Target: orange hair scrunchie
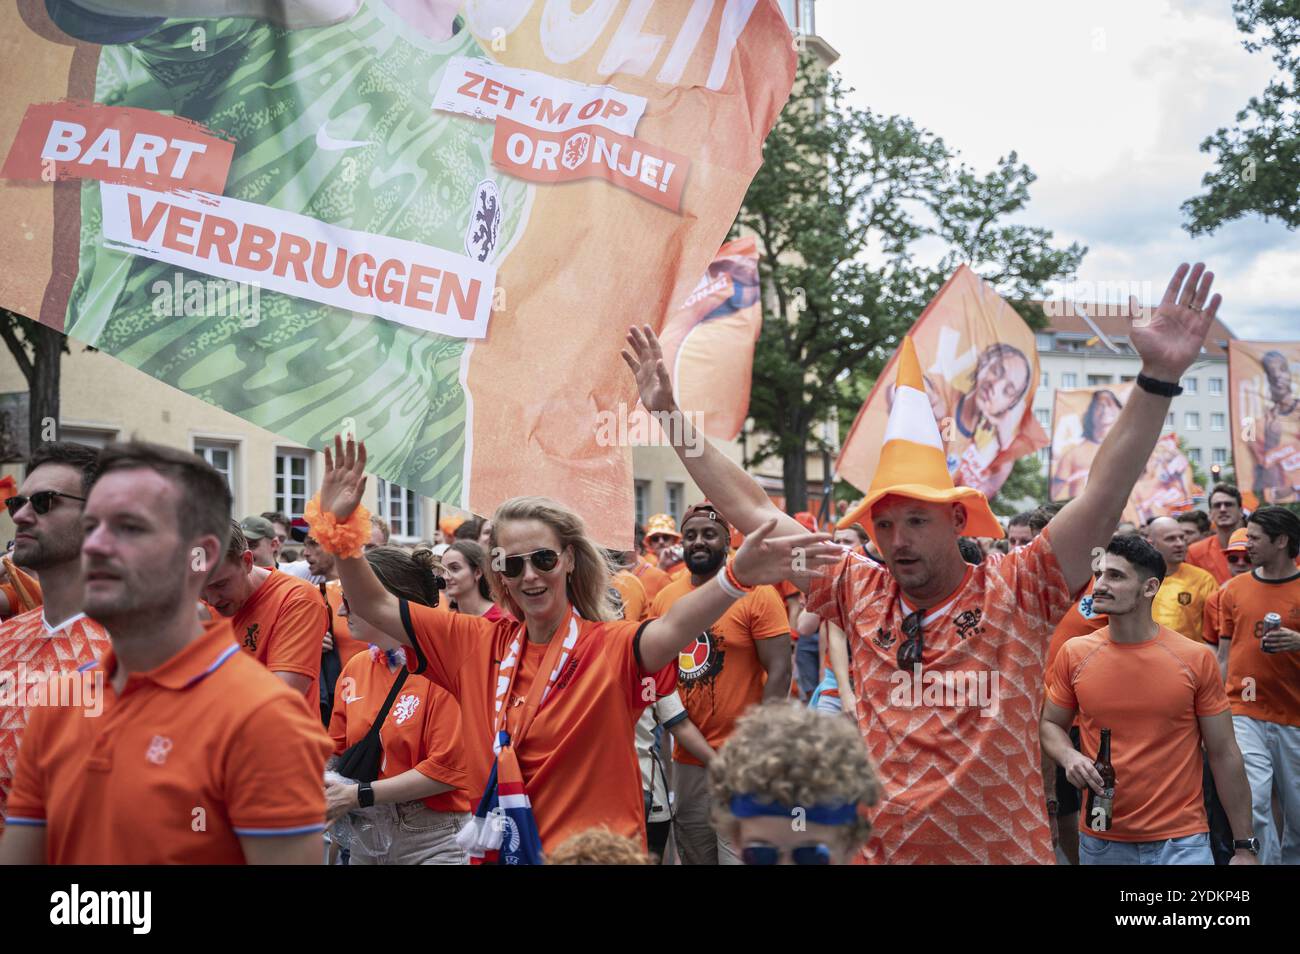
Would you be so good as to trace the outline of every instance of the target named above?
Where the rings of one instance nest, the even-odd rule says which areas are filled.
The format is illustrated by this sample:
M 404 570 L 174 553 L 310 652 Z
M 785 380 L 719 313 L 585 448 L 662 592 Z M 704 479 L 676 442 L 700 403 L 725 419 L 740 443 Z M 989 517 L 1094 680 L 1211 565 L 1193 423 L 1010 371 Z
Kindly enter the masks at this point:
M 341 522 L 331 513 L 321 511 L 319 493 L 307 503 L 304 513 L 304 518 L 308 524 L 311 537 L 327 552 L 343 558 L 360 558 L 363 554 L 363 546 L 370 540 L 372 531 L 371 516 L 366 506 L 359 505 L 347 520 Z

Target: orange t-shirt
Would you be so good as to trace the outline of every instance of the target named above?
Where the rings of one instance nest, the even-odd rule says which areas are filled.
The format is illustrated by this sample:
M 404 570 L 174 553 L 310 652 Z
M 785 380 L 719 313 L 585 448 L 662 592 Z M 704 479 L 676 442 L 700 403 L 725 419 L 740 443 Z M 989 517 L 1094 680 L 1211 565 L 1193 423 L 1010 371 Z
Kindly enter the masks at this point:
M 1211 574 L 1220 585 L 1232 578 L 1231 571 L 1216 532 L 1207 537 L 1192 544 L 1188 548 L 1186 562 L 1205 570 Z
M 317 588 L 307 581 L 273 569 L 264 581 L 230 620 L 231 626 L 243 648 L 272 672 L 280 671 L 305 675 L 312 680 L 304 695 L 308 709 L 319 717 L 319 680 L 322 645 L 327 623 L 327 608 Z
M 326 582 L 326 597 L 330 610 L 336 648 L 339 652 L 340 663 L 344 665 L 357 654 L 368 651 L 368 643 L 352 636 L 347 618 L 338 615 L 343 595 L 341 581 L 334 580 Z
M 1223 592 L 1223 584 L 1218 589 L 1208 597 L 1203 608 L 1202 623 L 1202 635 L 1205 642 L 1212 645 L 1217 645 L 1219 638 L 1220 615 L 1219 605 Z
M 649 562 L 644 558 L 639 557 L 632 571 L 642 583 L 648 600 L 652 600 L 669 582 L 668 574 L 661 570 L 655 565 Z
M 1089 634 L 1109 624 L 1105 613 L 1094 613 L 1092 607 L 1092 591 L 1094 581 L 1090 581 L 1082 596 L 1071 604 L 1065 615 L 1056 626 L 1049 644 L 1046 660 L 1046 666 L 1049 671 L 1060 649 L 1067 641 L 1076 637 Z
M 735 722 L 750 706 L 760 702 L 768 675 L 758 656 L 756 641 L 789 636 L 789 626 L 784 605 L 774 586 L 759 586 L 733 604 L 719 620 L 678 654 L 678 681 L 679 693 L 690 717 L 713 749 L 718 749 L 732 733 Z M 668 585 L 654 600 L 651 610 L 653 616 L 663 616 L 676 601 L 695 589 L 688 574 Z M 674 746 L 674 761 L 694 765 L 703 764 L 681 746 Z
M 1029 544 L 1007 555 L 990 554 L 979 566 L 969 566 L 963 583 L 949 599 L 923 616 L 924 664 L 921 679 L 898 668 L 896 660 L 903 619 L 913 612 L 893 575 L 853 551 L 809 585 L 807 609 L 845 629 L 852 658 L 859 728 L 884 785 L 884 800 L 874 814 L 874 830 L 863 855 L 871 863 L 1053 864 L 1054 856 L 1044 805 L 1038 725 L 1042 704 L 1045 653 L 1054 627 L 1073 601 L 1052 547 L 1050 527 Z
M 1224 586 L 1219 602 L 1219 633 L 1221 639 L 1230 639 L 1227 672 L 1227 692 L 1234 714 L 1291 726 L 1300 726 L 1300 653 L 1265 653 L 1261 648 L 1263 617 L 1270 612 L 1280 614 L 1284 628 L 1300 631 L 1300 571 L 1283 580 L 1260 580 L 1254 570 L 1235 577 Z
M 1112 830 L 1092 832 L 1084 812 L 1080 812 L 1079 831 L 1102 839 L 1124 842 L 1160 841 L 1208 831 L 1202 788 L 1201 733 L 1198 718 L 1217 715 L 1229 709 L 1213 650 L 1161 625 L 1154 639 L 1131 645 L 1110 640 L 1108 625 L 1092 634 L 1072 640 L 1058 653 L 1048 677 L 1048 696 L 1054 704 L 1078 712 L 1082 754 L 1095 761 L 1102 727 L 1112 729 L 1111 761 L 1116 779 Z
M 627 621 L 639 621 L 645 619 L 648 608 L 648 601 L 646 591 L 640 580 L 634 575 L 627 571 L 620 571 L 613 576 L 612 584 L 619 594 L 624 608 L 623 619 Z
M 132 674 L 119 697 L 110 685 L 117 663 L 112 651 L 82 675 L 97 684 L 104 711 L 98 718 L 87 718 L 82 707 L 39 707 L 31 714 L 9 803 L 9 825 L 45 825 L 48 864 L 244 864 L 240 836 L 290 836 L 325 830 L 324 764 L 333 747 L 316 717 L 309 715 L 291 690 L 240 650 L 225 619 L 206 627 L 203 634 L 154 671 Z
M 32 696 L 35 686 L 29 677 L 49 671 L 71 672 L 100 658 L 111 649 L 109 634 L 100 624 L 81 613 L 53 628 L 44 619 L 43 608 L 39 607 L 13 617 L 0 625 L 0 684 L 12 677 L 12 706 L 0 697 L 0 831 L 3 831 L 6 801 L 17 763 L 20 745 L 30 712 L 27 704 L 43 702 L 42 696 Z M 21 676 L 19 666 L 26 667 Z
M 635 745 L 635 724 L 646 704 L 674 690 L 676 671 L 671 664 L 656 673 L 643 672 L 635 659 L 634 639 L 645 623 L 616 622 L 602 623 L 580 620 L 578 638 L 559 678 L 516 751 L 544 850 L 561 843 L 568 836 L 600 825 L 644 843 L 644 806 Z M 468 790 L 472 804 L 479 802 L 491 770 L 498 667 L 523 624 L 510 618 L 491 623 L 483 618 L 402 602 L 403 614 L 414 649 L 408 665 L 454 695 L 461 707 Z M 547 679 L 550 673 L 538 673 L 548 645 L 531 643 L 525 638 L 508 706 L 525 697 L 535 678 Z
M 414 768 L 429 779 L 453 786 L 452 790 L 421 799 L 428 808 L 441 812 L 469 812 L 471 807 L 465 787 L 464 755 L 461 742 L 461 715 L 455 699 L 446 691 L 420 675 L 409 674 L 379 731 L 383 753 L 379 779 L 392 779 Z M 368 650 L 351 658 L 342 671 L 337 684 L 329 730 L 336 756 L 361 740 L 369 732 L 398 674 L 389 669 L 384 657 L 377 652 L 373 655 Z

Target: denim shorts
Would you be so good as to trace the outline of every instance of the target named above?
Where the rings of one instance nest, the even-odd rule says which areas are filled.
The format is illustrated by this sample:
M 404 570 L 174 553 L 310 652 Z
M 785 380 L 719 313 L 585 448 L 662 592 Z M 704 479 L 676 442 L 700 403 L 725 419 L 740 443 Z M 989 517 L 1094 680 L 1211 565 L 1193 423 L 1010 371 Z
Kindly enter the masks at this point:
M 1079 865 L 1214 865 L 1208 831 L 1177 838 L 1148 842 L 1125 842 L 1103 839 L 1081 832 L 1079 842 Z

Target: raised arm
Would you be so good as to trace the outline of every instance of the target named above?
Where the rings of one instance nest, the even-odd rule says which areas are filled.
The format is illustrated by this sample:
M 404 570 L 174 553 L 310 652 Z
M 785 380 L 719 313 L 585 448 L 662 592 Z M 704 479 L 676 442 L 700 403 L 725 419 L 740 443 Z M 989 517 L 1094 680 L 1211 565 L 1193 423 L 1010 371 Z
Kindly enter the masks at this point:
M 1134 485 L 1144 469 L 1163 426 L 1172 399 L 1134 387 L 1118 419 L 1095 456 L 1084 491 L 1051 521 L 1050 536 L 1066 582 L 1073 592 L 1081 588 L 1092 574 L 1093 549 L 1107 545 Z M 1177 268 L 1156 311 L 1147 319 L 1134 324 L 1129 337 L 1142 360 L 1142 374 L 1157 381 L 1177 385 L 1187 368 L 1196 360 L 1221 301 L 1221 295 L 1209 296 L 1213 275 L 1199 263 L 1189 270 L 1185 262 Z
M 409 646 L 411 641 L 402 622 L 398 599 L 383 586 L 364 557 L 340 557 L 336 558 L 336 568 L 349 605 L 349 612 L 354 613 L 389 636 Z M 320 508 L 322 513 L 332 513 L 339 522 L 347 521 L 358 507 L 364 493 L 366 481 L 365 473 L 366 451 L 364 443 L 349 437 L 345 446 L 341 436 L 336 434 L 333 456 L 328 446 L 325 450 L 325 474 L 320 493 Z
M 652 327 L 630 328 L 627 337 L 628 348 L 621 353 L 635 376 L 643 404 L 651 414 L 671 414 L 674 426 L 680 426 L 681 441 L 673 447 L 692 478 L 708 499 L 727 520 L 743 534 L 751 533 L 769 520 L 776 519 L 776 533 L 783 535 L 799 534 L 805 530 L 799 523 L 776 507 L 766 493 L 747 473 L 714 447 L 705 435 L 695 430 L 689 418 L 677 406 L 659 342 Z M 787 576 L 803 589 L 800 577 Z

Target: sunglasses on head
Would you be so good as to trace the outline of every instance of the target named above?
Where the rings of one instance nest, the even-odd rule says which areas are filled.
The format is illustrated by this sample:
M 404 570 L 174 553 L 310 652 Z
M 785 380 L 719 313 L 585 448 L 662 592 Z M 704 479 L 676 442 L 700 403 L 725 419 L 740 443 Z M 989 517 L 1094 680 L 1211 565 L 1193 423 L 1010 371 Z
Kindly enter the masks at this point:
M 559 554 L 548 547 L 523 554 L 507 556 L 504 561 L 504 566 L 501 572 L 505 577 L 512 578 L 519 577 L 525 571 L 525 561 L 530 562 L 535 569 L 544 573 L 553 570 L 559 561 Z
M 900 670 L 910 670 L 914 665 L 923 664 L 923 629 L 922 625 L 923 611 L 918 610 L 908 615 L 902 620 L 901 629 L 905 639 L 899 646 L 897 652 L 897 663 Z
M 802 845 L 786 850 L 768 844 L 754 843 L 743 846 L 741 854 L 744 864 L 763 866 L 777 865 L 785 854 L 790 854 L 794 865 L 829 865 L 831 861 L 831 849 L 823 843 L 813 843 Z
M 11 517 L 15 515 L 25 505 L 30 502 L 34 511 L 39 515 L 44 515 L 48 513 L 55 499 L 60 497 L 84 502 L 86 498 L 51 490 L 35 492 L 30 497 L 19 495 L 8 497 L 5 501 L 5 505 Z

